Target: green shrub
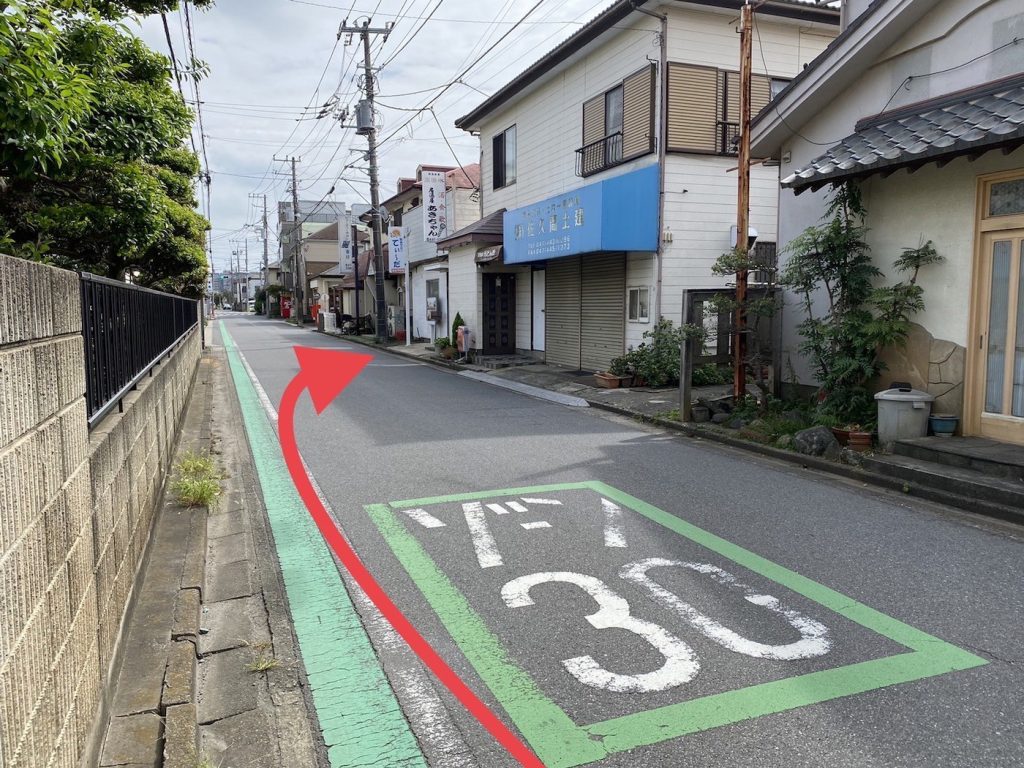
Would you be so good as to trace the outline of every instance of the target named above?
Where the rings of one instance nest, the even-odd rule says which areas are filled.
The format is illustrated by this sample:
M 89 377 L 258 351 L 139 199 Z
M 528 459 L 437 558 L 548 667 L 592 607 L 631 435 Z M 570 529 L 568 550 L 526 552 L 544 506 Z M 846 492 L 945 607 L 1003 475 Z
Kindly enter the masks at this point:
M 693 369 L 691 380 L 692 386 L 706 386 L 724 384 L 729 383 L 732 379 L 731 372 L 712 363 L 707 363 Z
M 457 343 L 457 330 L 460 326 L 465 325 L 460 313 L 457 312 L 453 320 L 450 340 L 453 346 Z

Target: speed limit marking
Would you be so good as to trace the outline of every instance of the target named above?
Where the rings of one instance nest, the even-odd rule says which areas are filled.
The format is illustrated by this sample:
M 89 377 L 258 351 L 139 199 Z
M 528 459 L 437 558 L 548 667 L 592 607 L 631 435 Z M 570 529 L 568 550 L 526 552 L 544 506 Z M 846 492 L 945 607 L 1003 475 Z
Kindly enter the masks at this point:
M 985 660 L 888 616 L 606 484 L 594 481 L 489 491 L 371 505 L 365 508 L 387 543 L 472 666 L 548 768 L 568 768 L 593 762 L 615 753 L 754 718 L 985 664 Z M 702 676 L 698 645 L 745 658 L 791 665 L 813 661 L 824 666 L 755 685 L 714 692 L 590 722 L 579 722 L 543 688 L 510 649 L 500 627 L 513 627 L 475 609 L 465 589 L 490 590 L 485 605 L 517 613 L 518 621 L 535 615 L 552 595 L 551 586 L 588 597 L 597 610 L 576 620 L 598 631 L 593 637 L 627 638 L 645 648 L 650 669 L 620 671 L 600 653 L 562 657 L 552 650 L 568 682 L 634 704 L 645 701 L 634 694 L 662 697 L 690 689 Z M 679 573 L 726 594 L 789 627 L 790 642 L 772 643 L 747 637 L 724 616 L 709 615 L 670 585 Z M 583 498 L 591 546 L 601 548 L 616 567 L 603 577 L 570 569 L 566 550 L 552 543 L 560 527 L 568 527 Z M 898 653 L 827 667 L 835 638 L 829 622 L 838 622 L 902 647 Z M 677 533 L 691 557 L 664 557 L 648 550 L 651 539 L 636 535 L 629 518 Z M 551 547 L 559 567 L 543 569 L 515 559 L 516 552 L 539 553 Z M 627 597 L 640 593 L 658 613 L 658 622 L 646 617 Z M 460 542 L 466 545 L 446 571 L 437 560 Z M 744 570 L 776 587 L 744 583 Z M 812 608 L 799 610 L 785 601 L 789 592 Z M 530 544 L 514 546 L 517 535 Z

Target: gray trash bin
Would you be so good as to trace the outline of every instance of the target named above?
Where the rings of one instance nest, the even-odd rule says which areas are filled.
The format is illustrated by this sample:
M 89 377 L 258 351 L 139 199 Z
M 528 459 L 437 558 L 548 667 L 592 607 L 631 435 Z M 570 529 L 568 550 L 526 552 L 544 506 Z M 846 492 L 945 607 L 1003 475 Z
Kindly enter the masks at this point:
M 884 447 L 890 447 L 896 440 L 923 437 L 927 435 L 929 417 L 934 396 L 924 391 L 906 388 L 891 388 L 875 394 L 878 407 L 878 434 L 880 444 Z

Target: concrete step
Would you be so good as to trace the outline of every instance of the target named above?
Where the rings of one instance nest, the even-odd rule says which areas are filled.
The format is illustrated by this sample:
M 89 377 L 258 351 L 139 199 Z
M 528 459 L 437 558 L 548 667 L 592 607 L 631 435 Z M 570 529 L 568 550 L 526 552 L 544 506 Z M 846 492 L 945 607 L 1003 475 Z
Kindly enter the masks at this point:
M 981 514 L 997 517 L 1019 523 L 1024 523 L 1024 483 L 991 476 L 975 470 L 936 463 L 901 455 L 876 455 L 863 456 L 862 467 L 868 471 L 904 481 L 912 486 L 912 491 L 915 495 Z
M 1024 483 L 1024 447 L 981 438 L 944 437 L 926 437 L 896 441 L 893 450 L 895 454 L 943 466 L 969 470 L 996 478 Z

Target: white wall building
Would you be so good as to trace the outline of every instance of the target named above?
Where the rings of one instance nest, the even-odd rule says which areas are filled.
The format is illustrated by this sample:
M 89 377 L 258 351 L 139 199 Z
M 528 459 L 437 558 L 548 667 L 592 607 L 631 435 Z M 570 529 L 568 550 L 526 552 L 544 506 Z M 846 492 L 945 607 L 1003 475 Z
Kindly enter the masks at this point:
M 899 278 L 892 265 L 903 249 L 931 240 L 944 261 L 921 272 L 926 310 L 917 316 L 906 349 L 891 352 L 886 380 L 905 380 L 938 396 L 936 411 L 962 414 L 964 433 L 1024 443 L 1024 154 L 1024 8 L 1018 0 L 977 3 L 966 0 L 855 0 L 843 8 L 847 26 L 831 48 L 804 72 L 753 125 L 753 153 L 780 158 L 779 240 L 782 245 L 821 219 L 830 185 L 851 181 L 859 184 L 867 212 L 868 240 L 875 262 L 890 283 Z M 791 364 L 803 384 L 815 384 L 797 349 L 799 312 L 790 298 L 783 319 L 783 365 Z
M 448 335 L 454 314 L 449 312 L 447 251 L 425 237 L 425 229 L 423 172 L 435 171 L 444 174 L 444 203 L 445 221 L 443 230 L 438 233 L 440 238 L 480 218 L 480 164 L 471 164 L 461 167 L 420 165 L 414 178 L 398 180 L 398 192 L 383 203 L 391 218 L 391 226 L 402 226 L 406 234 L 406 256 L 409 270 L 412 316 L 412 337 L 432 340 L 441 335 Z M 404 296 L 404 281 L 400 279 L 397 286 L 400 290 L 399 304 L 404 311 L 408 298 Z
M 629 346 L 636 346 L 660 315 L 679 323 L 683 289 L 721 287 L 724 281 L 710 274 L 717 256 L 730 249 L 730 228 L 736 217 L 735 140 L 738 116 L 739 37 L 736 31 L 738 0 L 698 0 L 686 3 L 618 1 L 456 123 L 481 137 L 483 218 L 505 209 L 500 257 L 487 259 L 466 245 L 449 255 L 450 293 L 470 309 L 457 308 L 475 332 L 476 347 L 486 355 L 528 351 L 556 364 L 583 370 L 603 369 Z M 756 110 L 825 48 L 835 34 L 839 14 L 834 10 L 778 0 L 758 6 L 753 95 Z M 751 223 L 764 243 L 776 241 L 777 173 L 757 166 L 752 173 Z

